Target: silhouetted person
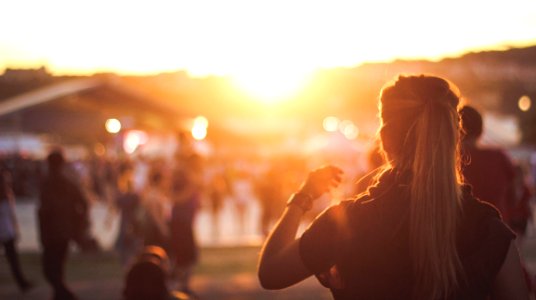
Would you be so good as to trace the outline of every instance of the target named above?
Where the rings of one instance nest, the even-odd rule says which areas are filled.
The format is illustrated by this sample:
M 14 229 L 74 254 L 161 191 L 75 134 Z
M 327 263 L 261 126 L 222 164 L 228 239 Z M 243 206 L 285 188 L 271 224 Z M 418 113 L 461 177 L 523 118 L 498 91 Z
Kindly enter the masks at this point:
M 133 181 L 133 171 L 131 166 L 125 166 L 119 175 L 118 184 L 118 189 L 115 201 L 115 208 L 120 212 L 120 219 L 119 228 L 115 244 L 115 248 L 118 252 L 121 264 L 125 268 L 131 265 L 132 261 L 142 248 L 144 239 L 143 224 L 143 209 L 139 193 L 134 190 Z
M 44 179 L 41 186 L 38 212 L 40 239 L 43 251 L 42 260 L 43 271 L 46 279 L 53 289 L 53 299 L 60 300 L 76 299 L 75 295 L 69 290 L 64 281 L 64 270 L 70 242 L 86 237 L 89 224 L 87 202 L 80 188 L 62 173 L 65 162 L 62 152 L 54 151 L 47 156 L 48 168 L 48 174 Z
M 255 181 L 255 191 L 260 203 L 261 214 L 259 223 L 261 231 L 264 237 L 267 237 L 273 225 L 285 207 L 285 196 L 283 193 L 283 183 L 282 181 L 285 169 L 278 166 L 271 165 L 267 171 Z
M 229 193 L 229 189 L 227 183 L 224 172 L 218 170 L 213 173 L 208 186 L 207 185 L 208 193 L 208 198 L 210 206 L 211 222 L 212 233 L 213 241 L 218 241 L 220 237 L 220 217 L 222 209 L 223 209 L 225 200 Z
M 503 150 L 496 148 L 485 148 L 477 145 L 483 131 L 483 122 L 481 114 L 473 107 L 466 105 L 459 110 L 463 132 L 462 139 L 462 171 L 465 182 L 471 185 L 475 196 L 481 200 L 493 204 L 501 213 L 506 223 L 510 223 L 509 209 L 514 183 L 515 174 L 514 167 L 510 160 Z
M 529 206 L 530 192 L 524 181 L 524 175 L 520 167 L 514 165 L 502 149 L 496 148 L 482 147 L 477 144 L 483 132 L 483 122 L 481 114 L 473 107 L 466 105 L 459 110 L 463 132 L 462 139 L 462 171 L 465 182 L 472 186 L 474 195 L 481 200 L 493 204 L 500 212 L 504 221 L 518 236 L 518 244 L 525 233 L 528 220 L 531 216 L 531 211 Z M 532 280 L 527 268 L 523 265 L 525 276 L 529 289 L 533 289 Z
M 248 211 L 250 204 L 250 198 L 252 194 L 252 178 L 244 168 L 240 168 L 233 174 L 232 181 L 232 197 L 236 214 L 236 219 L 237 231 L 239 235 L 244 236 L 246 235 L 246 223 Z
M 198 260 L 198 254 L 199 252 L 196 235 L 194 229 L 194 221 L 200 206 L 201 193 L 203 192 L 202 163 L 201 157 L 196 154 L 192 154 L 186 157 L 179 158 L 179 164 L 173 172 L 172 185 L 172 194 L 171 196 L 173 204 L 170 226 L 170 255 L 172 263 L 172 268 L 173 276 L 176 281 L 177 289 L 189 294 L 193 294 L 190 288 L 190 280 L 193 269 Z
M 387 163 L 374 185 L 356 199 L 340 202 L 321 213 L 297 240 L 296 234 L 304 214 L 311 209 L 314 201 L 341 182 L 342 170 L 333 166 L 322 167 L 311 172 L 298 191 L 290 197 L 287 207 L 262 250 L 258 273 L 262 286 L 269 289 L 282 289 L 315 274 L 323 285 L 330 288 L 334 299 L 489 299 L 528 299 L 528 294 L 513 233 L 502 221 L 496 209 L 487 203 L 478 200 L 471 193 L 471 188 L 463 184 L 457 167 L 459 134 L 457 107 L 459 100 L 457 88 L 440 77 L 421 76 L 400 76 L 382 89 L 380 96 L 380 130 L 381 148 Z
M 13 276 L 19 289 L 24 292 L 33 287 L 33 284 L 28 281 L 22 271 L 20 264 L 16 243 L 19 234 L 17 218 L 15 212 L 15 199 L 13 191 L 9 172 L 0 165 L 0 242 L 4 249 L 6 258 L 10 267 Z
M 163 248 L 167 248 L 169 243 L 169 227 L 171 204 L 169 199 L 164 192 L 164 179 L 162 173 L 159 171 L 151 171 L 149 182 L 142 201 L 144 213 L 143 231 L 144 233 L 144 245 L 149 246 L 149 245 L 158 246 Z
M 169 271 L 169 261 L 166 253 L 163 248 L 156 246 L 146 246 L 143 251 L 129 269 L 126 276 L 123 292 L 123 300 L 169 300 L 190 299 L 186 294 L 178 292 L 170 292 L 166 284 Z

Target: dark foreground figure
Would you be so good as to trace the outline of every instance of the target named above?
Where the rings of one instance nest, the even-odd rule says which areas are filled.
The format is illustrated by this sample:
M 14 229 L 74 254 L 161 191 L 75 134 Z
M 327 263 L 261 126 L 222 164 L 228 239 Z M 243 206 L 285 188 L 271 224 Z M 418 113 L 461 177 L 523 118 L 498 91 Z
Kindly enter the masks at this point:
M 169 260 L 167 254 L 163 248 L 156 246 L 146 246 L 140 255 L 127 272 L 123 294 L 123 300 L 185 300 L 194 298 L 183 292 L 169 292 L 166 282 L 169 275 Z
M 65 161 L 63 155 L 60 151 L 53 151 L 47 158 L 49 172 L 42 184 L 40 192 L 40 201 L 38 211 L 40 238 L 42 249 L 42 265 L 45 278 L 52 288 L 54 300 L 66 300 L 77 299 L 65 283 L 64 278 L 65 265 L 71 241 L 82 245 L 87 238 L 87 231 L 89 222 L 87 202 L 80 188 L 64 175 L 63 170 Z
M 313 200 L 341 182 L 341 170 L 332 166 L 324 167 L 311 172 L 299 191 L 291 197 L 284 213 L 263 247 L 258 272 L 261 284 L 267 289 L 281 289 L 292 285 L 312 275 L 316 276 L 322 284 L 331 289 L 334 299 L 489 299 L 528 299 L 528 294 L 513 233 L 503 222 L 497 209 L 473 197 L 470 188 L 464 184 L 457 165 L 458 160 L 459 126 L 457 110 L 459 96 L 455 87 L 442 78 L 427 76 L 402 76 L 382 89 L 380 100 L 380 112 L 381 124 L 379 136 L 387 162 L 368 191 L 357 199 L 346 201 L 331 207 L 318 216 L 298 240 L 295 236 L 304 213 L 311 209 Z

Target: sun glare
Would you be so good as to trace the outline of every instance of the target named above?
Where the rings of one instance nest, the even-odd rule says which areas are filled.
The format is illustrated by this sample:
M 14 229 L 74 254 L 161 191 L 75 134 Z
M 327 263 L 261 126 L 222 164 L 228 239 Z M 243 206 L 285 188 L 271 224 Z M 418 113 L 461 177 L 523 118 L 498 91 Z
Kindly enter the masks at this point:
M 0 28 L 11 28 L 3 32 L 0 38 L 0 69 L 10 67 L 28 67 L 45 65 L 56 74 L 89 74 L 95 72 L 116 72 L 126 74 L 147 74 L 183 70 L 195 76 L 220 75 L 233 75 L 238 87 L 254 98 L 269 103 L 281 101 L 290 97 L 304 85 L 307 70 L 340 67 L 354 67 L 366 61 L 388 61 L 399 58 L 410 59 L 437 59 L 470 51 L 509 46 L 529 46 L 536 41 L 534 37 L 536 1 L 512 0 L 506 5 L 481 1 L 453 0 L 437 14 L 437 9 L 427 1 L 415 0 L 400 2 L 376 1 L 372 2 L 346 1 L 317 2 L 313 1 L 206 1 L 114 1 L 96 0 L 82 4 L 64 0 L 42 1 L 30 0 L 26 1 L 6 1 L 8 14 L 0 18 Z M 452 14 L 463 20 L 479 20 L 476 22 L 450 23 Z M 433 28 L 433 34 L 426 34 L 427 39 L 422 38 L 426 28 Z M 480 14 L 484 2 L 487 14 Z M 99 22 L 95 22 L 94 15 L 99 15 Z
M 267 71 L 260 70 L 253 73 L 247 73 L 232 75 L 231 76 L 236 87 L 253 99 L 269 104 L 273 103 L 277 103 L 288 100 L 297 94 L 300 90 L 304 88 L 312 73 L 304 71 L 300 71 L 288 72 L 288 70 Z

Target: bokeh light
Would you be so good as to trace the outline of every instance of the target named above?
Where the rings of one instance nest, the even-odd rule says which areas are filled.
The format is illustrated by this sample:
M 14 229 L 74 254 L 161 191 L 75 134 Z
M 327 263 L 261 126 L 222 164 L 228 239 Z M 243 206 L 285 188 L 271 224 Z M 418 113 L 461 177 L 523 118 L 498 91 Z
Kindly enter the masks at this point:
M 208 121 L 206 117 L 202 116 L 199 116 L 194 119 L 193 124 L 191 131 L 192 137 L 196 140 L 204 140 L 207 135 Z
M 105 127 L 107 132 L 110 133 L 114 134 L 119 132 L 120 131 L 122 126 L 120 121 L 117 119 L 113 118 L 106 120 Z
M 529 110 L 531 107 L 531 100 L 529 96 L 525 95 L 524 95 L 522 96 L 521 96 L 518 102 L 518 106 L 520 110 L 525 112 Z
M 148 137 L 146 133 L 142 131 L 138 130 L 129 130 L 125 135 L 123 143 L 123 148 L 126 153 L 131 154 L 135 152 L 139 147 L 139 146 L 143 145 L 148 142 Z
M 338 130 L 339 126 L 339 122 L 340 122 L 338 118 L 333 116 L 329 116 L 323 119 L 323 127 L 325 131 L 330 132 L 334 132 Z
M 348 120 L 343 120 L 345 121 L 340 122 L 339 127 L 340 132 L 348 139 L 353 139 L 357 138 L 359 134 L 359 130 L 358 128 L 352 121 Z

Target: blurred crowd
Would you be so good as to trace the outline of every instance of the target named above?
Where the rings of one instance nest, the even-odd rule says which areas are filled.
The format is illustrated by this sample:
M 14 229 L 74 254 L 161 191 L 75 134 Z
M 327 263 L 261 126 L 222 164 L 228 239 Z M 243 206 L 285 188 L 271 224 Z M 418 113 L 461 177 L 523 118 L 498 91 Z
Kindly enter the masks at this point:
M 150 158 L 142 156 L 117 157 L 95 156 L 66 162 L 63 173 L 80 188 L 89 207 L 96 202 L 105 204 L 107 208 L 106 226 L 112 226 L 113 221 L 119 218 L 118 233 L 113 249 L 117 253 L 124 270 L 128 272 L 147 246 L 161 247 L 170 263 L 169 275 L 172 288 L 193 296 L 189 283 L 193 269 L 198 260 L 198 240 L 194 225 L 200 209 L 209 212 L 211 239 L 217 242 L 222 236 L 221 215 L 225 206 L 232 208 L 234 226 L 239 234 L 245 235 L 248 230 L 246 221 L 254 204 L 259 207 L 256 232 L 262 237 L 266 237 L 285 208 L 287 199 L 297 189 L 313 165 L 327 163 L 355 167 L 345 170 L 345 183 L 315 203 L 314 209 L 307 214 L 309 221 L 330 205 L 365 191 L 372 181 L 374 172 L 383 162 L 382 157 L 378 156 L 378 144 L 371 143 L 369 151 L 353 157 L 325 157 L 319 162 L 317 154 L 315 162 L 301 155 L 247 156 L 205 156 L 198 153 L 190 142 L 183 142 L 172 158 Z M 46 161 L 29 159 L 17 155 L 3 156 L 3 168 L 11 174 L 11 187 L 16 198 L 36 199 L 39 195 L 40 184 L 49 170 Z M 515 192 L 527 195 L 535 195 L 536 179 L 536 152 L 521 159 L 511 159 L 516 171 L 515 180 L 522 189 Z M 77 243 L 81 251 L 95 251 L 101 248 L 96 239 L 86 231 L 88 243 Z M 525 229 L 532 219 L 532 199 L 525 197 Z

